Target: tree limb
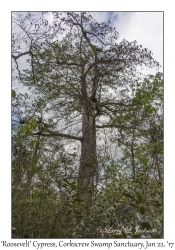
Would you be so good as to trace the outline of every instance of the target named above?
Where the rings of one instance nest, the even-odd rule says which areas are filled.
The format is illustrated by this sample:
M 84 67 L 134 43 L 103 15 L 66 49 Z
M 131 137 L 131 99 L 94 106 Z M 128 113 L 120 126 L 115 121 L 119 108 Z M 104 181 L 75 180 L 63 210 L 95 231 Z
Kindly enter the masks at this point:
M 54 131 L 47 130 L 48 134 L 47 133 L 39 132 L 34 133 L 31 135 L 35 135 L 48 136 L 58 136 L 71 139 L 79 140 L 79 141 L 83 140 L 83 137 L 79 137 L 71 135 L 58 132 Z
M 28 51 L 21 53 L 16 56 L 12 54 L 12 58 L 16 60 L 17 59 L 24 55 L 31 54 L 31 51 Z
M 104 107 L 108 105 L 121 106 L 126 107 L 130 107 L 134 105 L 132 104 L 119 103 L 121 102 L 117 103 L 113 102 L 103 102 L 105 103 L 100 103 L 99 107 L 100 105 L 100 107 Z
M 127 127 L 128 126 L 113 124 L 105 124 L 103 125 L 96 125 L 96 128 L 112 128 L 127 129 L 132 129 L 135 127 L 131 126 Z

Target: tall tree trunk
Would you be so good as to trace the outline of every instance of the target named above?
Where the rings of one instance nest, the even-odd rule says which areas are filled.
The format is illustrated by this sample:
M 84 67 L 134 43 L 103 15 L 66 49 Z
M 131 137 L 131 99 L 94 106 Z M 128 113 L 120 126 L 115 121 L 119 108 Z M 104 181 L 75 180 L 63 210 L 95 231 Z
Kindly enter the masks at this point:
M 92 102 L 89 98 L 85 98 L 87 99 L 83 101 L 83 107 L 82 128 L 82 134 L 84 139 L 82 140 L 81 145 L 81 155 L 79 172 L 78 181 L 78 191 L 80 195 L 84 200 L 88 208 L 92 205 L 94 186 L 94 180 L 97 173 L 97 164 L 96 143 L 96 134 L 95 117 L 96 103 Z

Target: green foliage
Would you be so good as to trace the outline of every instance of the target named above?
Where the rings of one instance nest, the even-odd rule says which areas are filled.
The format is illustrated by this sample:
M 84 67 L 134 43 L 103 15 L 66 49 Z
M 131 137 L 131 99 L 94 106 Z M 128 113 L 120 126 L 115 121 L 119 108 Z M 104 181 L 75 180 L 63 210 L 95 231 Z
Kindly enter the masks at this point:
M 15 90 L 12 90 L 12 98 L 15 98 L 16 97 L 16 93 Z
M 27 16 L 22 23 L 22 13 L 19 20 L 16 13 L 15 23 L 20 20 L 18 28 L 22 27 L 22 33 L 26 34 L 29 39 L 30 49 L 27 61 L 28 68 L 19 73 L 21 67 L 17 67 L 20 81 L 32 94 L 17 94 L 16 90 L 12 90 L 12 189 L 12 225 L 17 229 L 14 238 L 163 238 L 163 77 L 161 73 L 147 76 L 143 81 L 137 80 L 136 73 L 139 65 L 155 66 L 159 64 L 152 57 L 150 51 L 144 50 L 135 41 L 131 42 L 124 40 L 117 44 L 118 33 L 109 25 L 96 23 L 89 14 L 67 13 L 67 19 L 61 17 L 61 13 L 54 13 L 54 19 L 53 26 L 49 26 L 41 19 L 41 24 L 35 23 L 35 33 L 32 29 L 32 24 Z M 95 106 L 94 114 L 86 120 L 93 118 L 94 131 L 101 127 L 96 122 L 104 129 L 99 136 L 104 135 L 102 142 L 97 148 L 98 171 L 93 171 L 97 174 L 93 176 L 95 186 L 93 192 L 87 188 L 86 194 L 91 191 L 92 205 L 83 200 L 78 192 L 77 183 L 82 149 L 79 144 L 84 140 L 89 141 L 91 134 L 77 142 L 72 142 L 71 134 L 80 134 L 87 125 L 83 121 L 82 130 L 72 132 L 74 127 L 79 127 L 81 118 L 85 113 L 86 107 L 89 113 Z M 112 150 L 117 147 L 122 153 L 122 157 L 109 157 L 110 145 Z M 23 54 L 15 48 L 15 42 L 13 38 L 14 53 L 13 59 Z M 93 144 L 89 144 L 85 151 L 89 150 Z M 112 228 L 111 232 L 106 232 L 107 228 Z M 15 59 L 15 65 L 18 65 L 18 59 Z M 19 42 L 24 40 L 19 35 Z M 61 39 L 55 39 L 57 35 Z M 113 129 L 110 135 L 108 131 Z M 47 26 L 45 30 L 42 25 Z M 93 138 L 95 144 L 97 139 Z
M 19 125 L 18 130 L 18 131 L 21 135 L 25 135 L 26 136 L 32 134 L 38 127 L 38 121 L 37 123 L 36 119 L 32 118 L 29 119 L 24 121 L 25 123 L 23 125 Z
M 51 140 L 51 145 L 53 145 L 51 157 L 49 159 L 49 150 L 43 160 L 38 152 L 43 148 L 43 154 L 48 149 L 45 144 L 47 140 L 28 136 L 36 130 L 38 123 L 34 118 L 26 119 L 24 123 L 16 128 L 15 143 L 13 149 L 13 158 L 12 171 L 13 177 L 12 208 L 13 226 L 17 228 L 18 232 L 15 237 L 23 238 L 27 237 L 34 238 L 100 238 L 163 238 L 163 231 L 162 224 L 163 218 L 162 212 L 163 208 L 162 164 L 161 160 L 163 153 L 163 126 L 161 116 L 155 113 L 158 108 L 155 105 L 153 111 L 147 110 L 145 116 L 148 120 L 146 129 L 144 125 L 145 120 L 142 117 L 142 124 L 134 130 L 123 130 L 123 136 L 126 136 L 121 145 L 123 148 L 123 157 L 116 162 L 108 157 L 108 167 L 104 168 L 104 180 L 103 184 L 94 194 L 94 199 L 93 204 L 90 210 L 86 212 L 86 205 L 77 192 L 77 182 L 63 175 L 65 166 L 68 167 L 76 156 L 75 154 L 68 155 L 58 142 Z M 121 125 L 129 114 L 124 114 L 116 117 L 115 122 Z M 106 227 L 115 229 L 109 233 L 103 232 Z M 135 177 L 133 174 L 133 163 L 135 168 Z M 56 159 L 54 154 L 59 155 Z M 146 107 L 146 102 L 144 99 L 144 104 Z M 136 112 L 135 108 L 132 112 Z M 158 92 L 156 89 L 156 96 Z
M 139 209 L 139 211 L 142 215 L 145 214 L 146 209 L 144 208 L 146 207 L 140 206 Z

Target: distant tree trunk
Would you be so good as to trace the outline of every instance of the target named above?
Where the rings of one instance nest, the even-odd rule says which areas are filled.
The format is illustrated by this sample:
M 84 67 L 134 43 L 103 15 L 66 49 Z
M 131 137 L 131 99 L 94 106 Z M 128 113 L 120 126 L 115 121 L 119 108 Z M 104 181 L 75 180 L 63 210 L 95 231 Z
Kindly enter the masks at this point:
M 83 107 L 82 128 L 82 134 L 84 139 L 81 142 L 81 155 L 79 172 L 78 181 L 78 191 L 81 197 L 84 199 L 87 206 L 88 207 L 92 205 L 94 186 L 94 180 L 97 173 L 97 164 L 96 143 L 96 134 L 95 117 L 96 103 L 92 102 L 89 98 L 86 98 L 83 102 Z
M 132 162 L 131 166 L 132 164 L 132 168 L 133 180 L 135 181 L 136 174 L 135 173 L 135 162 L 134 147 L 134 137 L 135 135 L 133 131 L 132 141 L 131 146 L 131 164 Z

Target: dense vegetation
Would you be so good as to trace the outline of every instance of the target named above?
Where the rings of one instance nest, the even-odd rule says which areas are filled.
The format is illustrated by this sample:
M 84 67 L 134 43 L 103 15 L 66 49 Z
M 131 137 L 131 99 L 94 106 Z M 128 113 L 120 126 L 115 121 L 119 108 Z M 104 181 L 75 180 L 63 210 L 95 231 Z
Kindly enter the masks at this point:
M 42 14 L 41 18 L 31 13 L 13 13 L 12 52 L 12 56 L 14 63 L 14 72 L 12 96 L 12 217 L 13 237 L 18 238 L 163 238 L 163 77 L 161 73 L 144 77 L 138 71 L 139 66 L 156 67 L 160 65 L 152 58 L 152 53 L 138 45 L 136 41 L 130 43 L 124 40 L 117 44 L 118 34 L 109 24 L 103 23 L 99 24 L 87 13 L 66 13 L 62 14 L 55 12 L 53 24 L 49 24 L 46 17 Z M 25 86 L 25 94 L 16 88 L 16 79 L 20 87 Z

